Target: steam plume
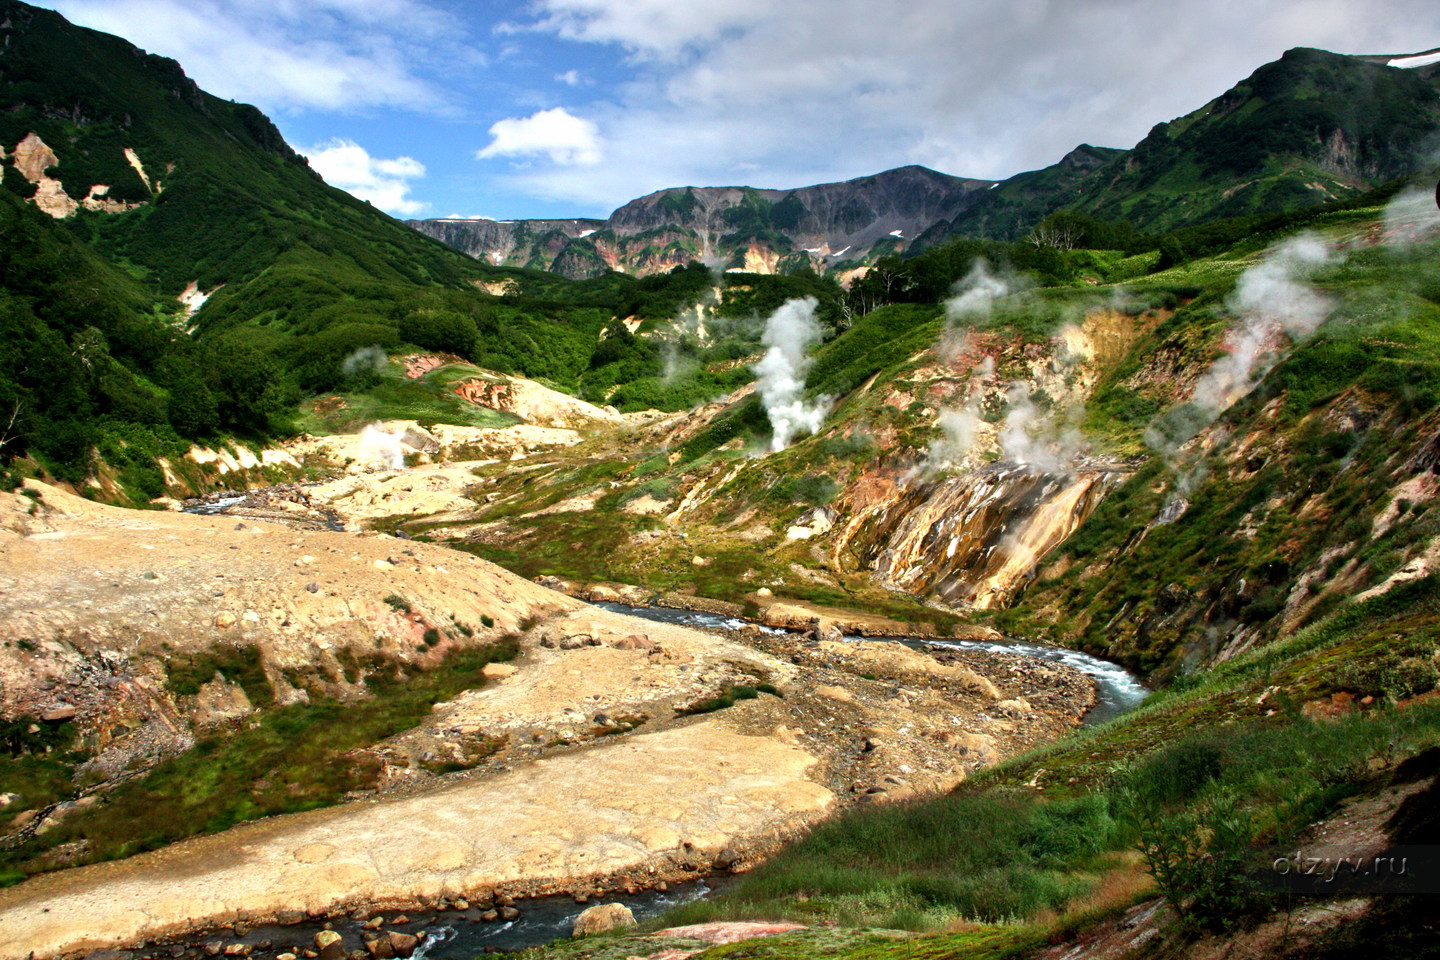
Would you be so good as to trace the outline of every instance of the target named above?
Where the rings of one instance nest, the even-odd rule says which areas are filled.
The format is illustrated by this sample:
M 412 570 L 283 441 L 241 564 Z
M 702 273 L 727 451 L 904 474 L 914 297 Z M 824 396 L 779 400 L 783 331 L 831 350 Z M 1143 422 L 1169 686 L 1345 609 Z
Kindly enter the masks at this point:
M 768 349 L 763 357 L 753 366 L 758 378 L 757 390 L 772 427 L 771 452 L 784 450 L 798 433 L 818 430 L 830 406 L 827 398 L 807 403 L 804 398 L 805 376 L 811 361 L 807 355 L 808 349 L 822 338 L 822 329 L 814 317 L 818 302 L 813 296 L 787 301 L 768 319 L 762 340 Z
M 1310 336 L 1333 308 L 1330 300 L 1305 282 L 1303 278 L 1330 259 L 1329 249 L 1314 236 L 1303 234 L 1286 241 L 1241 275 L 1229 303 L 1241 316 L 1240 324 L 1227 335 L 1231 350 L 1215 362 L 1196 384 L 1193 402 L 1213 418 L 1249 392 L 1283 356 L 1282 334 L 1294 343 Z
M 953 296 L 945 302 L 946 321 L 952 323 L 965 319 L 988 316 L 994 301 L 1009 294 L 1012 288 L 1009 282 L 992 274 L 987 261 L 977 258 L 968 274 L 955 285 Z
M 348 378 L 364 372 L 382 373 L 388 365 L 388 359 L 384 350 L 379 345 L 375 345 L 356 349 L 344 358 L 341 365 L 341 373 Z
M 1013 382 L 1007 392 L 1009 407 L 999 439 L 1003 457 L 1020 465 L 1047 472 L 1059 473 L 1068 471 L 1080 452 L 1082 438 L 1078 431 L 1072 428 L 1056 432 L 1052 425 L 1045 422 L 1045 413 L 1036 405 L 1023 382 Z
M 1302 234 L 1282 243 L 1242 274 L 1228 303 L 1240 318 L 1225 336 L 1230 349 L 1197 381 L 1191 403 L 1174 409 L 1151 424 L 1143 436 L 1148 446 L 1167 458 L 1176 477 L 1176 498 L 1185 498 L 1205 479 L 1206 469 L 1202 456 L 1197 455 L 1188 466 L 1183 464 L 1182 448 L 1242 397 L 1248 394 L 1286 354 L 1292 344 L 1311 336 L 1333 309 L 1332 301 L 1306 282 L 1306 277 L 1331 258 L 1330 249 L 1313 236 Z
M 1391 244 L 1410 244 L 1432 238 L 1440 228 L 1440 211 L 1437 207 L 1434 190 L 1426 189 L 1408 189 L 1395 196 L 1387 205 L 1384 216 L 1385 232 L 1385 242 Z
M 404 467 L 404 452 L 401 445 L 401 435 L 388 433 L 379 423 L 372 423 L 364 428 L 361 434 L 361 450 L 367 457 L 380 460 L 387 469 L 398 470 Z

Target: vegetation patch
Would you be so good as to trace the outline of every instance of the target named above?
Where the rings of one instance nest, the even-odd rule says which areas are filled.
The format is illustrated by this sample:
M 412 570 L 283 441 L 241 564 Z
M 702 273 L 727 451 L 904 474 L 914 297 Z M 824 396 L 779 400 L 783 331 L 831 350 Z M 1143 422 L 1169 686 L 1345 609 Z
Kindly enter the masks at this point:
M 161 847 L 196 834 L 217 832 L 250 819 L 332 805 L 349 792 L 373 787 L 379 761 L 363 749 L 423 722 L 434 704 L 485 684 L 481 669 L 485 664 L 513 658 L 519 650 L 514 640 L 509 639 L 479 648 L 451 649 L 439 664 L 401 678 L 397 669 L 379 670 L 366 677 L 369 697 L 345 701 L 315 696 L 312 702 L 265 710 L 242 725 L 209 735 L 188 751 L 113 789 L 98 806 L 71 814 L 51 831 L 0 853 L 0 869 L 30 875 L 60 865 L 49 851 L 66 844 L 83 843 L 78 863 L 115 859 Z M 49 765 L 32 764 L 5 776 L 32 775 L 34 782 L 25 788 L 35 794 L 53 786 L 56 773 Z

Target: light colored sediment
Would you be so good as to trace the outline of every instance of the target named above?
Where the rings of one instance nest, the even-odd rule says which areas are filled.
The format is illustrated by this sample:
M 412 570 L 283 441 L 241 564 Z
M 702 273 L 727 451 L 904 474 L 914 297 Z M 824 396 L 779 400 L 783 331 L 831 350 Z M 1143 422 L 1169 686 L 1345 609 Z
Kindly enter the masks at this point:
M 438 424 L 426 429 L 413 420 L 390 420 L 379 423 L 380 428 L 398 438 L 405 453 L 424 453 L 423 459 L 440 461 L 495 460 L 517 460 L 540 450 L 575 445 L 584 438 L 574 429 L 520 423 L 504 427 L 486 428 Z M 286 444 L 285 449 L 302 460 L 344 468 L 348 473 L 403 472 L 387 466 L 384 452 L 366 440 L 363 433 L 303 437 Z
M 766 738 L 738 734 L 721 719 L 709 718 L 672 731 L 629 737 L 624 743 L 533 763 L 477 783 L 463 783 L 417 797 L 356 804 L 258 822 L 126 860 L 42 877 L 0 892 L 0 957 L 46 956 L 123 944 L 164 931 L 184 929 L 197 917 L 220 921 L 241 911 L 320 910 L 357 895 L 373 902 L 462 893 L 500 883 L 548 879 L 561 889 L 573 878 L 622 872 L 687 842 L 701 850 L 776 832 L 828 810 L 836 800 L 829 790 L 805 778 L 815 759 L 803 750 Z
M 10 717 L 69 707 L 103 773 L 187 748 L 189 730 L 245 714 L 238 686 L 180 698 L 165 681 L 168 657 L 221 644 L 255 646 L 283 704 L 303 694 L 280 679 L 284 670 L 309 670 L 310 694 L 350 697 L 366 692 L 336 661 L 343 650 L 377 654 L 409 671 L 440 660 L 450 648 L 517 632 L 520 655 L 481 686 L 438 705 L 426 721 L 368 749 L 382 763 L 376 795 L 329 809 L 273 818 L 122 861 L 44 874 L 0 893 L 0 958 L 67 955 L 236 917 L 458 894 L 505 884 L 536 894 L 608 875 L 638 882 L 704 867 L 721 847 L 752 863 L 792 827 L 849 804 L 883 802 L 949 789 L 970 771 L 1065 731 L 1088 703 L 1091 685 L 1063 668 L 984 655 L 948 664 L 901 647 L 810 642 L 796 637 L 727 637 L 602 611 L 450 549 L 380 535 L 309 531 L 233 517 L 119 510 L 33 484 L 41 499 L 0 493 L 0 713 Z M 737 684 L 780 687 L 711 715 L 687 716 L 686 709 Z M 452 757 L 474 767 L 440 778 L 432 768 Z M 407 613 L 384 601 L 393 593 L 411 604 Z M 435 627 L 445 635 L 434 648 L 421 641 Z M 498 748 L 477 762 L 476 744 Z

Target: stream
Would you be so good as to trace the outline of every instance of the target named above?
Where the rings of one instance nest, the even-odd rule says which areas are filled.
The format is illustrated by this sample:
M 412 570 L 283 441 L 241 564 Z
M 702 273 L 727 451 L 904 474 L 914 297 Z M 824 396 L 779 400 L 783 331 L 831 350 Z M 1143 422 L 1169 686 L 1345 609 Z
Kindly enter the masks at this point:
M 678 905 L 708 896 L 713 890 L 731 880 L 727 876 L 671 885 L 667 891 L 645 890 L 634 894 L 599 897 L 583 905 L 564 895 L 518 901 L 519 917 L 512 921 L 480 921 L 480 909 L 434 914 L 429 911 L 405 911 L 409 915 L 422 915 L 404 924 L 385 924 L 383 931 L 395 930 L 417 936 L 422 941 L 411 960 L 440 960 L 444 958 L 468 958 L 487 953 L 508 953 L 569 937 L 578 914 L 599 903 L 621 902 L 629 907 L 638 921 L 651 917 Z M 288 926 L 262 925 L 250 929 L 241 937 L 227 931 L 215 931 L 199 936 L 188 936 L 177 942 L 192 945 L 209 941 L 222 941 L 227 945 L 239 943 L 256 948 L 253 957 L 271 957 L 285 948 L 297 953 L 312 946 L 314 936 L 327 927 L 317 921 Z M 363 925 L 361 920 L 341 919 L 330 922 L 334 930 L 341 934 L 346 952 L 363 949 Z M 403 915 L 398 911 L 375 911 L 388 919 Z
M 955 650 L 975 650 L 1024 656 L 1056 662 L 1077 670 L 1093 678 L 1097 686 L 1097 700 L 1081 720 L 1087 725 L 1103 723 L 1138 706 L 1151 692 L 1134 675 L 1118 664 L 1071 649 L 1022 641 L 978 641 L 925 638 L 889 637 L 917 649 L 940 648 Z M 655 621 L 709 629 L 739 629 L 749 621 L 700 611 L 659 607 L 638 607 L 616 602 L 602 602 L 594 605 L 610 611 Z M 782 629 L 762 626 L 762 630 L 776 635 L 790 632 Z M 848 640 L 863 642 L 866 638 L 847 635 Z

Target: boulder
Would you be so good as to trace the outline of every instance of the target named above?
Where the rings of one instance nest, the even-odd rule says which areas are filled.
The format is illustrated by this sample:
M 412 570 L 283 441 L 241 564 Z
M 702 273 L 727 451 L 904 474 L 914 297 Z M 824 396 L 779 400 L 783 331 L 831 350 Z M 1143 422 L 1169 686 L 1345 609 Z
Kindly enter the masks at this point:
M 986 626 L 961 624 L 954 627 L 952 633 L 953 639 L 970 641 L 997 642 L 1005 640 L 1005 635 L 1000 631 Z
M 631 910 L 623 904 L 612 903 L 593 906 L 586 909 L 575 919 L 571 935 L 576 937 L 598 933 L 621 927 L 635 926 L 636 921 Z
M 333 930 L 323 930 L 315 934 L 313 942 L 316 949 L 319 953 L 321 960 L 345 960 L 346 954 L 341 935 Z
M 506 663 L 488 663 L 481 670 L 482 676 L 490 680 L 499 680 L 507 678 L 514 675 L 519 669 L 512 664 Z
M 655 650 L 658 645 L 655 641 L 644 635 L 635 634 L 622 637 L 615 640 L 612 644 L 615 649 L 638 650 Z
M 419 938 L 415 935 L 392 930 L 388 935 L 388 942 L 394 957 L 406 960 L 414 955 L 419 945 Z
M 1000 716 L 1010 718 L 1023 718 L 1033 716 L 1035 712 L 1029 703 L 1023 699 L 1011 699 L 998 702 L 993 709 Z
M 393 960 L 396 955 L 391 940 L 387 935 L 366 939 L 364 943 L 368 956 L 374 960 Z

